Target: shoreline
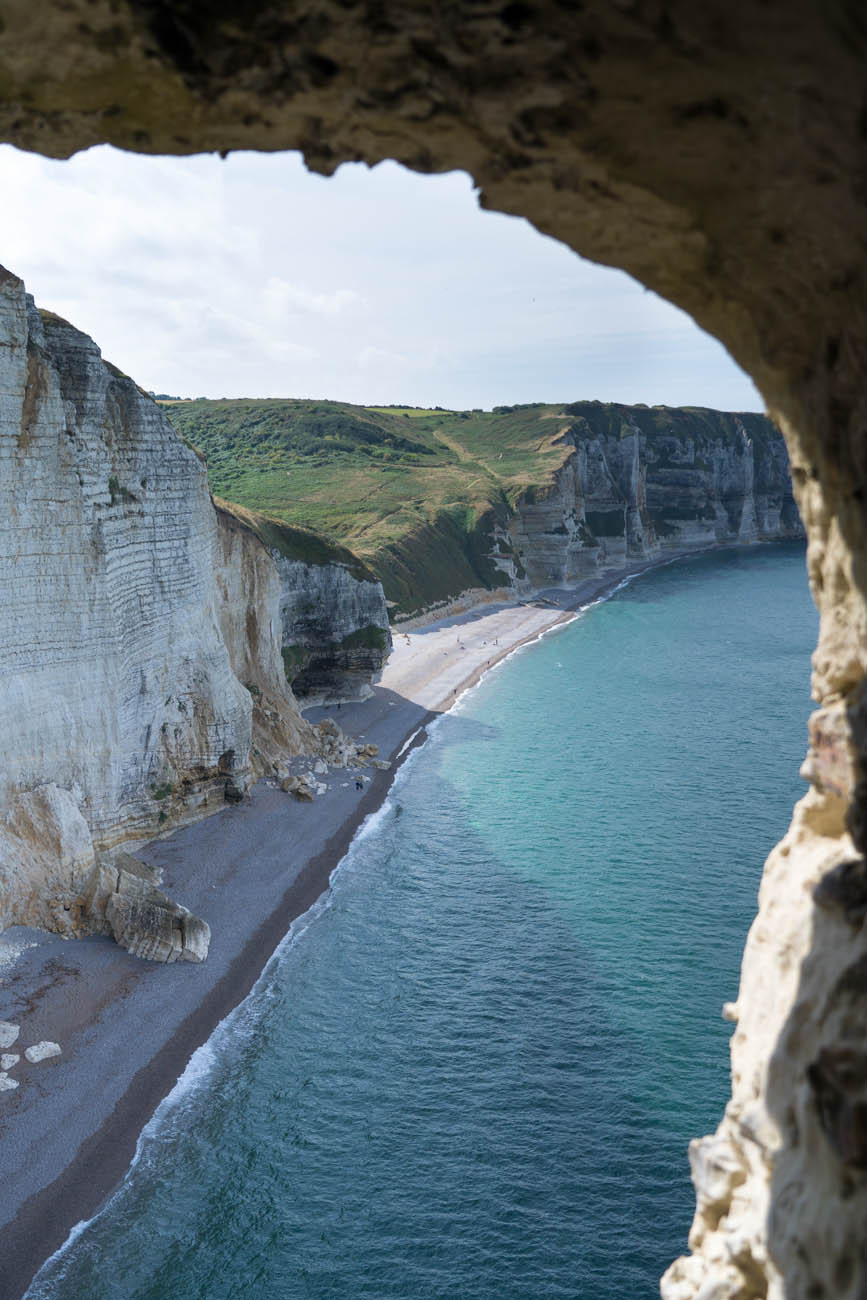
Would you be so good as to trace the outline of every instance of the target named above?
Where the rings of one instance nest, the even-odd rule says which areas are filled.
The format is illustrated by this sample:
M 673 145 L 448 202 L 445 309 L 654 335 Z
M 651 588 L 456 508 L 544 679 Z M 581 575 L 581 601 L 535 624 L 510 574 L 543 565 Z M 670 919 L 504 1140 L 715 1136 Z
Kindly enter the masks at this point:
M 317 815 L 264 780 L 238 808 L 228 808 L 137 850 L 140 856 L 163 867 L 170 893 L 211 922 L 213 935 L 211 957 L 201 966 L 162 966 L 133 959 L 107 939 L 68 941 L 18 927 L 0 936 L 0 1018 L 22 1023 L 21 1044 L 42 1036 L 61 1042 L 63 1056 L 24 1071 L 19 1090 L 0 1099 L 0 1133 L 4 1146 L 4 1176 L 0 1205 L 0 1300 L 20 1300 L 45 1262 L 63 1246 L 73 1228 L 97 1214 L 128 1172 L 142 1129 L 182 1075 L 193 1053 L 247 996 L 290 927 L 328 890 L 330 879 L 363 822 L 384 803 L 400 764 L 426 739 L 426 725 L 452 707 L 488 670 L 606 596 L 632 577 L 703 551 L 671 553 L 560 589 L 541 592 L 526 602 L 482 606 L 435 620 L 408 633 L 396 627 L 394 653 L 370 699 L 338 708 L 313 707 L 305 716 L 334 716 L 347 733 L 375 741 L 393 766 L 387 771 L 367 769 L 364 790 L 354 791 L 354 770 L 329 769 L 327 795 L 315 801 Z M 255 844 L 255 875 L 245 868 Z M 293 848 L 298 861 L 286 865 Z

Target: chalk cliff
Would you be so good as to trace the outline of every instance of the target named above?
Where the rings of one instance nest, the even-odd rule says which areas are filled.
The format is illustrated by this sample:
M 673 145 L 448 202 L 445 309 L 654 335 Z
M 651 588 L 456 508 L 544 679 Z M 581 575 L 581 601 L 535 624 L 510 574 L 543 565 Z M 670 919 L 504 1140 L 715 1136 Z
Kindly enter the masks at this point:
M 223 528 L 243 532 L 254 544 L 260 567 L 265 552 L 269 558 L 269 580 L 277 584 L 268 601 L 276 600 L 278 619 L 276 641 L 269 629 L 268 646 L 259 646 L 253 659 L 260 664 L 268 662 L 273 675 L 272 646 L 276 645 L 282 653 L 281 675 L 291 684 L 293 695 L 308 704 L 365 699 L 371 692 L 371 683 L 378 678 L 392 646 L 387 601 L 382 584 L 354 553 L 306 530 L 292 527 L 258 512 L 215 498 Z M 262 684 L 252 666 L 249 671 L 257 686 Z M 249 643 L 250 637 L 240 636 L 239 645 Z M 237 599 L 230 604 L 238 609 Z
M 37 310 L 19 278 L 0 269 L 0 652 L 2 757 L 0 766 L 0 926 L 26 922 L 73 934 L 82 928 L 80 900 L 98 855 L 236 798 L 277 753 L 316 752 L 319 734 L 302 720 L 286 682 L 280 652 L 280 580 L 274 563 L 254 535 L 213 508 L 201 459 L 174 431 L 152 399 L 102 358 L 96 344 L 65 321 Z
M 571 422 L 561 438 L 575 448 L 548 486 L 527 489 L 518 499 L 513 518 L 498 533 L 498 565 L 513 582 L 534 587 L 567 582 L 671 550 L 698 549 L 709 545 L 802 536 L 803 530 L 792 493 L 787 451 L 781 434 L 765 417 L 752 414 L 729 414 L 697 408 L 648 408 L 580 401 L 564 409 Z
M 372 576 L 356 576 L 348 566 L 340 564 L 316 565 L 274 556 L 281 581 L 282 642 L 287 675 L 292 681 L 293 692 L 302 700 L 326 702 L 362 699 L 371 693 L 371 684 L 382 670 L 392 645 L 387 606 L 382 584 Z

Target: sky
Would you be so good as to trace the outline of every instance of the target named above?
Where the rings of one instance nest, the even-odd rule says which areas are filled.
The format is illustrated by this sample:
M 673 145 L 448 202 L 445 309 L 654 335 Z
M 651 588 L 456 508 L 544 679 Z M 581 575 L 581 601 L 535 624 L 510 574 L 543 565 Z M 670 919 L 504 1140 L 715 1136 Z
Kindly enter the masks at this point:
M 682 313 L 623 273 L 589 263 L 523 220 L 480 210 L 471 180 L 464 172 L 420 177 L 394 164 L 346 164 L 330 179 L 308 173 L 297 153 L 151 158 L 99 147 L 60 162 L 0 146 L 0 262 L 23 279 L 39 305 L 61 314 L 96 340 L 104 356 L 149 390 L 187 397 L 306 397 L 464 409 L 522 402 L 590 399 L 763 410 L 757 390 L 720 345 Z

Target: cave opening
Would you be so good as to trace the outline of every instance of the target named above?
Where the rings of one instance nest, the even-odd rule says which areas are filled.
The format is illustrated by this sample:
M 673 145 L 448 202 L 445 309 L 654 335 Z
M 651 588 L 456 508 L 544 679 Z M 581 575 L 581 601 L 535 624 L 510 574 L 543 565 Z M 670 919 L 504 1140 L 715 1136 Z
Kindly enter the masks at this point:
M 105 139 L 147 151 L 300 147 L 314 167 L 331 171 L 341 159 L 397 158 L 423 171 L 463 166 L 481 187 L 486 205 L 519 214 L 593 258 L 622 267 L 687 311 L 727 346 L 757 385 L 786 435 L 809 544 L 809 577 L 822 617 L 813 684 L 821 709 L 811 725 L 810 792 L 766 871 L 760 914 L 749 941 L 735 1046 L 734 1097 L 716 1139 L 697 1153 L 698 1209 L 691 1257 L 668 1279 L 666 1295 L 681 1300 L 715 1288 L 728 1297 L 821 1293 L 855 1297 L 864 1284 L 860 1237 L 867 1191 L 846 1136 L 860 1113 L 863 939 L 844 894 L 814 906 L 813 889 L 828 873 L 862 856 L 867 541 L 863 505 L 865 427 L 863 293 L 864 29 L 851 7 L 708 5 L 527 6 L 406 15 L 357 7 L 291 24 L 280 6 L 254 5 L 244 34 L 225 18 L 203 25 L 190 5 L 170 22 L 159 8 L 130 2 L 95 33 L 74 7 L 46 10 L 38 33 L 23 9 L 12 14 L 0 38 L 6 85 L 4 139 L 60 155 Z M 92 75 L 87 86 L 69 68 L 80 50 Z

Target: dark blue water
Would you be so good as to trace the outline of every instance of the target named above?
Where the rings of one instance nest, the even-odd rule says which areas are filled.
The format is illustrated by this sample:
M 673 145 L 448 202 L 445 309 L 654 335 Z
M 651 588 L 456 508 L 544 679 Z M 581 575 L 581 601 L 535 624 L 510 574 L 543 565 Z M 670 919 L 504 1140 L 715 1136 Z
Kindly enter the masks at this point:
M 197 1056 L 183 1083 L 144 1135 L 137 1164 L 111 1205 L 41 1275 L 29 1295 L 54 1300 L 219 1300 L 226 1298 L 525 1300 L 636 1300 L 657 1295 L 657 1277 L 684 1247 L 693 1204 L 686 1159 L 687 1140 L 715 1127 L 728 1093 L 728 1033 L 719 1006 L 736 995 L 741 948 L 754 908 L 763 857 L 788 824 L 805 744 L 810 652 L 817 636 L 800 547 L 776 546 L 701 557 L 646 574 L 566 628 L 510 659 L 434 728 L 431 741 L 402 768 L 389 801 L 340 869 L 331 895 L 285 944 L 253 996 Z

